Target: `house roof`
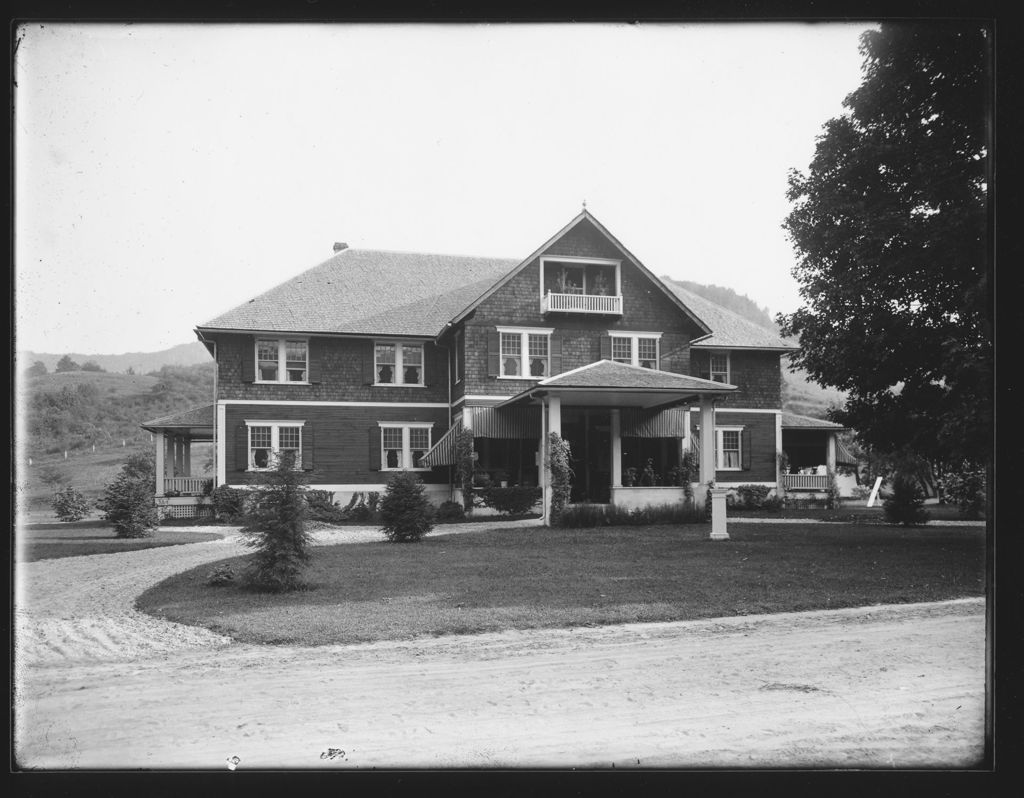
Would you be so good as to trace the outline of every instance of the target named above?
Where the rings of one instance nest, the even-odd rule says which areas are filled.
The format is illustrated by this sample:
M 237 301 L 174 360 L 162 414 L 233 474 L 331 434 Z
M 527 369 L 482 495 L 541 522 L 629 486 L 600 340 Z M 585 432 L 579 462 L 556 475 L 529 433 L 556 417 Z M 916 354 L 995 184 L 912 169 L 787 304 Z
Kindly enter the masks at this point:
M 848 428 L 840 424 L 821 419 L 784 412 L 781 415 L 781 426 L 785 429 L 814 429 L 843 430 Z
M 206 427 L 213 428 L 215 421 L 215 407 L 211 404 L 196 407 L 149 421 L 144 422 L 139 426 L 150 431 L 159 431 L 170 428 L 193 428 Z
M 344 249 L 322 263 L 231 310 L 199 326 L 200 330 L 244 330 L 248 331 L 392 335 L 433 337 L 458 313 L 520 262 L 514 259 L 359 249 Z
M 699 348 L 745 348 L 789 351 L 799 348 L 775 333 L 750 321 L 742 316 L 676 284 L 665 277 L 663 281 L 668 288 L 701 319 L 712 331 L 711 335 L 695 341 L 691 346 Z

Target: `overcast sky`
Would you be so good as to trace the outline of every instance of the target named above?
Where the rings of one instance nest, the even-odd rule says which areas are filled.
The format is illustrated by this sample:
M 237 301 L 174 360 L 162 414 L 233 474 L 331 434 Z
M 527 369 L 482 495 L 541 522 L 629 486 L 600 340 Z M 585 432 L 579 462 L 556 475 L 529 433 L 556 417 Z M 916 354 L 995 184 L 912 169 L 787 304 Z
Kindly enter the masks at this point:
M 525 257 L 578 213 L 582 203 L 655 274 L 731 287 L 776 313 L 798 307 L 792 250 L 780 226 L 787 212 L 786 181 L 790 168 L 806 169 L 823 122 L 841 112 L 841 100 L 861 82 L 858 37 L 868 24 L 798 23 L 588 25 L 180 25 L 34 24 L 22 28 L 15 58 L 15 192 L 17 349 L 98 354 L 157 350 L 195 339 L 193 327 L 330 257 L 335 240 L 354 247 Z

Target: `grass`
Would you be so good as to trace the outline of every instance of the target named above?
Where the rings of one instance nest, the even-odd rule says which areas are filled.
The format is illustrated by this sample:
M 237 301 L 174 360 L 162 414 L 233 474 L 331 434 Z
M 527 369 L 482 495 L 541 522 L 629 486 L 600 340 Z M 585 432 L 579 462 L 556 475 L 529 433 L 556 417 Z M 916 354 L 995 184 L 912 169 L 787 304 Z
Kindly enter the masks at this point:
M 33 562 L 39 560 L 122 552 L 184 544 L 216 539 L 223 536 L 212 532 L 191 532 L 157 529 L 152 537 L 136 539 L 117 538 L 113 529 L 106 521 L 84 521 L 65 524 L 59 523 L 28 524 L 18 529 L 18 544 L 15 548 L 15 558 L 20 562 Z
M 830 510 L 823 507 L 793 507 L 782 510 L 748 510 L 737 507 L 728 508 L 728 516 L 763 518 L 809 519 L 866 524 L 886 524 L 883 505 L 880 500 L 875 507 L 869 508 L 862 501 L 844 501 L 835 509 Z M 929 515 L 929 521 L 937 520 L 970 521 L 983 524 L 985 518 L 975 519 L 965 518 L 955 505 L 926 504 L 925 508 Z
M 286 595 L 254 594 L 238 586 L 210 587 L 205 582 L 213 564 L 176 575 L 145 592 L 136 603 L 141 610 L 178 622 L 209 627 L 246 642 L 322 645 L 520 628 L 567 627 L 641 621 L 663 621 L 947 599 L 984 594 L 985 530 L 970 528 L 898 529 L 890 527 L 763 525 L 733 525 L 728 541 L 708 541 L 708 525 L 578 530 L 516 528 L 457 535 L 432 535 L 417 544 L 376 543 L 315 548 L 306 577 L 310 589 Z M 245 557 L 228 561 L 239 574 Z

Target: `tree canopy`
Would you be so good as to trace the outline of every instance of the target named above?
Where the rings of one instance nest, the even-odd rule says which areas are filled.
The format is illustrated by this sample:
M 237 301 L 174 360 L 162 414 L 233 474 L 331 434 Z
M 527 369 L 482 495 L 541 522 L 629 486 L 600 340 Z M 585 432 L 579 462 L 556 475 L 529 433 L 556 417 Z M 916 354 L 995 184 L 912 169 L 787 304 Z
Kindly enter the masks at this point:
M 802 307 L 778 319 L 785 335 L 799 335 L 801 350 L 791 360 L 820 384 L 847 391 L 848 400 L 832 418 L 856 429 L 862 441 L 881 451 L 902 452 L 944 462 L 987 462 L 991 447 L 992 340 L 988 270 L 988 168 L 989 34 L 979 26 L 961 23 L 893 23 L 865 33 L 861 40 L 863 83 L 844 99 L 845 112 L 825 124 L 807 173 L 791 171 L 787 196 L 793 208 L 783 224 L 798 256 L 792 273 L 799 283 Z
M 79 364 L 71 359 L 70 356 L 65 354 L 60 358 L 55 367 L 55 372 L 58 373 L 77 371 L 81 368 Z

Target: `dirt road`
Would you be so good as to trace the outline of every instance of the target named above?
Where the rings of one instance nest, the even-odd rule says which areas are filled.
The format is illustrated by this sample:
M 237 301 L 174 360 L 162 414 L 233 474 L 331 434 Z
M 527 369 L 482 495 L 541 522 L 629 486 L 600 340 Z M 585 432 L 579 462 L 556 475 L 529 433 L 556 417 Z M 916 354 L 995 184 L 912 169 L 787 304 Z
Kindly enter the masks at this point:
M 320 648 L 241 646 L 211 633 L 143 617 L 130 607 L 135 595 L 164 575 L 233 554 L 238 544 L 231 539 L 162 549 L 31 563 L 18 568 L 15 751 L 20 766 L 37 768 L 198 769 L 254 768 L 519 767 L 969 767 L 982 756 L 984 709 L 984 602 L 976 600 L 684 622 L 502 633 Z

